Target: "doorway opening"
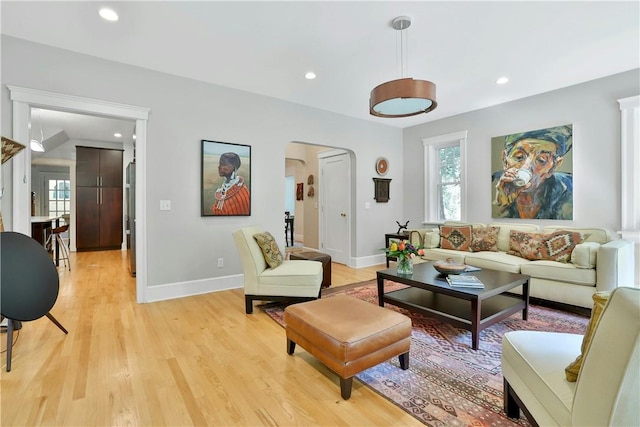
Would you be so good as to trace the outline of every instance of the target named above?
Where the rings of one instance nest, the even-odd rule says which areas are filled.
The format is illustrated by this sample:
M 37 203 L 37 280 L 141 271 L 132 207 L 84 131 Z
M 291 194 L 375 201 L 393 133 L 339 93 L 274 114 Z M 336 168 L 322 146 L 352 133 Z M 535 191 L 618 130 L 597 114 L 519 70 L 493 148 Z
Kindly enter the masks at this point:
M 19 140 L 30 140 L 29 126 L 31 119 L 31 108 L 41 108 L 100 117 L 130 120 L 135 122 L 136 136 L 136 155 L 137 167 L 136 192 L 140 198 L 136 206 L 136 217 L 145 219 L 146 207 L 146 184 L 143 178 L 146 173 L 146 164 L 147 122 L 150 109 L 100 100 L 7 85 L 12 102 L 13 118 L 13 137 Z M 12 187 L 13 193 L 12 230 L 31 235 L 30 213 L 31 199 L 31 150 L 22 150 L 23 162 L 14 162 Z M 136 239 L 139 243 L 137 251 L 136 286 L 136 298 L 138 303 L 147 302 L 146 293 L 146 221 L 140 221 L 136 230 Z M 75 169 L 70 174 L 70 181 L 75 180 Z
M 31 137 L 38 136 L 44 152 L 31 151 L 31 195 L 35 202 L 32 208 L 32 215 L 48 217 L 63 217 L 63 223 L 69 225 L 69 247 L 71 252 L 76 252 L 78 231 L 86 222 L 86 218 L 77 218 L 78 206 L 76 197 L 78 193 L 75 177 L 77 146 L 123 151 L 123 167 L 132 160 L 134 155 L 135 121 L 40 108 L 31 108 L 31 115 L 35 120 Z M 126 225 L 126 201 L 123 200 L 122 223 L 122 235 L 128 237 Z M 66 182 L 66 191 L 54 190 L 54 185 L 60 187 L 62 182 Z M 127 250 L 126 237 L 121 244 L 121 250 Z M 34 126 L 36 130 L 37 135 L 33 135 Z M 123 175 L 122 183 L 126 182 Z
M 294 224 L 295 243 L 303 248 L 333 255 L 331 261 L 347 265 L 351 264 L 351 249 L 352 235 L 355 225 L 350 213 L 355 211 L 352 194 L 355 194 L 355 185 L 352 171 L 354 167 L 355 157 L 352 151 L 296 141 L 286 145 L 285 160 L 285 209 L 293 199 L 295 215 Z M 337 174 L 330 172 L 329 178 L 323 174 L 327 165 L 334 165 L 335 156 L 342 156 L 342 167 L 337 168 Z

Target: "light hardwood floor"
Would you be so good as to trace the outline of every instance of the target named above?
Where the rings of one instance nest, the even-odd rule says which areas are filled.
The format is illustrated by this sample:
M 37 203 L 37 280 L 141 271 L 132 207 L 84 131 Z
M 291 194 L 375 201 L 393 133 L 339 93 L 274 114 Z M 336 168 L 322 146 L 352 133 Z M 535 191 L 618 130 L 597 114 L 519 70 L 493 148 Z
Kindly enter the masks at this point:
M 339 425 L 360 426 L 421 425 L 418 421 L 358 381 L 354 381 L 352 397 L 347 401 L 341 400 L 338 377 L 298 346 L 294 356 L 287 355 L 284 329 L 257 308 L 252 315 L 245 315 L 242 289 L 147 304 L 135 303 L 135 281 L 128 276 L 125 252 L 119 251 L 71 254 L 72 272 L 59 269 L 61 280 L 60 296 L 51 312 L 70 332 L 66 336 L 46 318 L 24 323 L 13 351 L 12 372 L 6 373 L 6 354 L 2 353 L 0 425 L 5 426 L 114 426 L 118 425 L 141 426 L 230 426 Z M 334 263 L 332 276 L 335 286 L 372 279 L 382 266 L 355 270 Z M 6 334 L 1 334 L 2 350 L 6 350 Z

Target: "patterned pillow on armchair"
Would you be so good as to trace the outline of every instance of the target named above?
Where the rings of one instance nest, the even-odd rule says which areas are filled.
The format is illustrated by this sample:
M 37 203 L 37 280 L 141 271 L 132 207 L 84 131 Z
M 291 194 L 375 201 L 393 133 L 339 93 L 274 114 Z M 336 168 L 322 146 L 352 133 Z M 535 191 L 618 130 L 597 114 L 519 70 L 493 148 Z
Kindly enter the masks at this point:
M 283 263 L 283 256 L 275 240 L 272 235 L 268 231 L 263 233 L 258 233 L 253 236 L 256 241 L 260 247 L 262 251 L 266 261 L 270 268 L 275 268 Z

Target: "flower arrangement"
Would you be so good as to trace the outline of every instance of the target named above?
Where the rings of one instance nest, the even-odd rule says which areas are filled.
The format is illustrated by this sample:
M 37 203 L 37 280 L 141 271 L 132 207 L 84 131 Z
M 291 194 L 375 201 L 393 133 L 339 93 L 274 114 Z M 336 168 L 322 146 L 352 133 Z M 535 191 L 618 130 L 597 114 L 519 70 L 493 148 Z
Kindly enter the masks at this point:
M 417 256 L 424 255 L 424 250 L 422 246 L 417 247 L 407 241 L 392 241 L 389 248 L 384 248 L 387 257 L 394 257 L 397 261 L 397 272 L 400 274 L 413 274 L 413 264 L 412 260 Z
M 392 241 L 389 248 L 385 248 L 387 257 L 395 257 L 400 261 L 407 258 L 413 258 L 424 255 L 424 250 L 422 246 L 417 247 L 407 241 Z

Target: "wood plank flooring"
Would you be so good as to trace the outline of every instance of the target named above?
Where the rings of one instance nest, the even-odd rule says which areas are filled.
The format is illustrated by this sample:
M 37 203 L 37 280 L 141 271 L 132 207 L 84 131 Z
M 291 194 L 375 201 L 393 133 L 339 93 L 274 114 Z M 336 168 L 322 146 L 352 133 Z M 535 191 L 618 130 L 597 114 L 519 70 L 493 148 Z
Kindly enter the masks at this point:
M 284 329 L 257 308 L 252 315 L 245 315 L 242 289 L 147 304 L 136 304 L 135 299 L 135 280 L 128 276 L 125 251 L 71 253 L 72 272 L 58 268 L 61 279 L 60 295 L 51 312 L 70 332 L 67 336 L 46 318 L 24 323 L 14 346 L 12 372 L 6 373 L 6 354 L 2 353 L 0 424 L 4 426 L 232 426 L 344 425 L 361 426 L 419 425 L 418 421 L 356 380 L 350 401 L 341 400 L 338 377 L 298 346 L 294 356 L 287 355 Z M 380 266 L 355 270 L 334 263 L 332 278 L 335 286 L 372 279 Z M 6 350 L 6 336 L 5 332 L 0 336 L 2 350 Z

